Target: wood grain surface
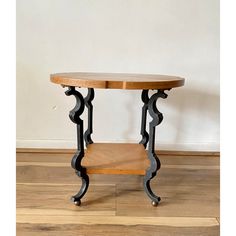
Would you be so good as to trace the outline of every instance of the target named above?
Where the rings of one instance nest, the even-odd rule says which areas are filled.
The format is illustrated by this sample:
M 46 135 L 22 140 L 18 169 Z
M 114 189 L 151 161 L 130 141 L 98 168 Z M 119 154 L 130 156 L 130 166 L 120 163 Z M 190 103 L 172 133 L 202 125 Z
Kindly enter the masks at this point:
M 96 88 L 117 89 L 168 89 L 183 86 L 185 81 L 182 77 L 164 75 L 142 74 L 135 74 L 113 73 L 98 73 L 78 72 L 64 73 L 51 74 L 50 77 L 51 82 L 65 86 L 70 86 L 90 88 Z
M 143 175 L 90 175 L 90 184 L 89 189 L 82 201 L 81 207 L 74 206 L 69 200 L 71 195 L 77 192 L 81 183 L 80 179 L 76 176 L 70 166 L 72 154 L 58 153 L 29 153 L 19 152 L 17 156 L 17 207 L 16 211 L 17 235 L 31 236 L 58 235 L 87 235 L 109 236 L 120 235 L 142 235 L 153 236 L 157 235 L 167 236 L 204 235 L 215 236 L 219 235 L 219 156 L 201 156 L 159 155 L 162 165 L 157 177 L 151 182 L 153 190 L 163 198 L 158 207 L 152 207 L 149 200 L 143 190 L 142 181 Z
M 88 146 L 85 152 L 85 156 L 82 161 L 82 165 L 86 167 L 88 174 L 128 174 L 145 175 L 146 170 L 149 166 L 149 161 L 147 155 L 147 153 L 142 144 L 110 143 L 96 143 L 88 145 Z

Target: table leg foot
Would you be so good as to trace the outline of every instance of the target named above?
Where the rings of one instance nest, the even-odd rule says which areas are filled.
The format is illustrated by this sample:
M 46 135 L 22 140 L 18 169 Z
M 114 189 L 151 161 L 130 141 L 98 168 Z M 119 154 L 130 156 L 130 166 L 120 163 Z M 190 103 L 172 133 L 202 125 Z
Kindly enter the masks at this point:
M 152 201 L 152 205 L 155 207 L 157 207 L 160 201 L 156 202 L 157 201 Z M 161 200 L 160 197 L 159 199 Z
M 88 175 L 83 173 L 81 176 L 81 172 L 77 172 L 76 170 L 76 174 L 80 177 L 82 178 L 82 185 L 79 192 L 75 195 L 71 197 L 71 201 L 75 203 L 74 204 L 77 206 L 80 206 L 81 204 L 81 200 L 82 198 L 86 193 L 88 189 L 89 185 L 89 179 Z
M 74 204 L 76 206 L 80 206 L 81 204 L 81 200 L 75 200 L 73 196 L 71 199 L 71 200 Z
M 151 179 L 156 176 L 156 173 L 159 168 L 160 170 L 160 162 L 157 156 L 155 159 L 155 160 L 152 165 L 147 171 L 146 175 L 145 175 L 143 180 L 144 188 L 145 191 L 149 198 L 151 199 L 152 203 L 153 206 L 157 206 L 160 203 L 161 199 L 160 197 L 153 193 L 153 192 L 150 185 Z

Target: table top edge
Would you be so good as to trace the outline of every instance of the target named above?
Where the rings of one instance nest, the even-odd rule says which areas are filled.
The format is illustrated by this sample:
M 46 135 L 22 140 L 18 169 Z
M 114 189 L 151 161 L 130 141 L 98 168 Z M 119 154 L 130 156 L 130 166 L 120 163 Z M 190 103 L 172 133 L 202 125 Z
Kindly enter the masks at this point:
M 148 74 L 135 74 L 113 73 L 87 73 L 89 72 L 79 73 L 74 72 L 70 73 L 69 72 L 65 73 L 56 73 L 50 75 L 50 81 L 54 83 L 63 85 L 64 86 L 69 86 L 89 88 L 117 89 L 165 89 L 183 86 L 185 82 L 184 78 L 177 76 L 168 75 Z

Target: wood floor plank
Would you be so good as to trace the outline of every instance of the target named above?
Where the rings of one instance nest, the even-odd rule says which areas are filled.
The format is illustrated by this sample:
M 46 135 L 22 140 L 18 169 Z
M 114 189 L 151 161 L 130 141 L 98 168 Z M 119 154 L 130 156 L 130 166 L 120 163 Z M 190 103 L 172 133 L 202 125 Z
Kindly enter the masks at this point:
M 220 158 L 216 156 L 195 156 L 187 155 L 183 156 L 169 155 L 158 155 L 160 159 L 162 164 L 173 165 L 171 164 L 178 165 L 202 165 L 206 166 L 213 165 L 219 165 L 220 163 Z M 48 162 L 55 162 L 59 163 L 62 162 L 66 163 L 70 163 L 71 160 L 73 156 L 73 153 L 66 154 L 58 153 L 17 153 L 16 158 L 17 162 L 43 162 L 47 163 Z
M 117 201 L 117 209 L 116 214 L 123 216 L 144 216 L 142 215 L 149 216 L 159 216 L 174 217 L 178 216 L 185 217 L 202 217 L 200 216 L 214 217 L 219 216 L 219 211 L 218 207 L 219 203 L 218 201 L 214 201 L 204 200 L 203 201 L 197 200 L 188 200 L 162 197 L 162 200 L 160 204 L 157 208 L 151 208 L 151 200 L 145 199 L 145 195 L 141 196 L 143 198 L 137 197 L 137 194 L 130 194 L 130 193 L 126 195 L 126 201 L 123 201 L 118 198 Z M 137 207 L 137 205 L 142 205 L 142 207 Z
M 117 225 L 94 225 L 91 227 L 90 225 L 74 224 L 59 225 L 49 224 L 27 224 L 17 223 L 17 236 L 59 236 L 57 235 L 64 236 L 118 236 L 122 235 L 129 236 L 135 236 L 139 235 L 152 236 L 197 236 L 201 235 L 208 236 L 219 236 L 219 226 L 205 227 L 174 227 L 162 226 L 140 225 L 131 226 Z
M 177 165 L 175 165 L 171 164 L 173 165 L 162 164 L 162 168 L 177 169 L 189 169 L 193 170 L 198 169 L 206 170 L 204 169 L 208 170 L 206 169 L 211 170 L 219 170 L 220 168 L 220 166 L 218 165 L 213 165 L 209 166 L 208 164 L 208 166 L 202 165 L 179 165 L 181 164 Z
M 159 158 L 162 164 L 168 164 L 173 165 L 171 164 L 178 165 L 202 165 L 207 166 L 216 165 L 220 165 L 220 158 L 216 156 L 194 156 L 188 155 L 184 156 L 168 155 L 158 155 Z
M 150 208 L 151 203 L 144 192 L 142 186 L 136 184 L 128 185 L 118 184 L 117 187 L 116 203 L 117 209 L 117 215 L 125 216 L 179 216 L 188 217 L 186 216 L 195 217 L 205 216 L 208 217 L 218 217 L 220 213 L 219 210 L 219 187 L 214 185 L 212 186 L 201 186 L 203 185 L 185 186 L 181 185 L 181 186 L 174 185 L 170 186 L 154 186 L 153 191 L 159 194 L 162 199 L 160 203 L 157 207 Z
M 73 209 L 88 211 L 95 208 L 97 210 L 106 209 L 116 209 L 117 215 L 148 216 L 199 216 L 203 215 L 213 217 L 219 216 L 219 200 L 218 198 L 219 190 L 217 186 L 201 186 L 197 185 L 193 186 L 158 186 L 157 188 L 160 193 L 163 193 L 161 204 L 156 208 L 150 207 L 150 203 L 144 192 L 141 184 L 117 184 L 115 194 L 115 185 L 92 185 L 83 202 L 84 207 L 76 208 L 69 202 L 70 194 L 78 188 L 78 185 L 40 184 L 32 184 L 23 184 L 17 185 L 17 207 L 24 208 L 33 208 L 75 210 Z M 180 207 L 182 207 L 182 211 L 178 211 Z M 136 208 L 138 204 L 140 207 Z
M 53 210 L 71 211 L 71 212 L 84 211 L 116 211 L 116 202 L 115 195 L 116 197 L 115 189 L 115 185 L 108 185 L 102 186 L 94 185 L 90 188 L 82 202 L 82 206 L 78 208 L 71 203 L 70 198 L 73 194 L 77 193 L 80 187 L 79 185 L 30 185 L 17 185 L 16 189 L 17 197 L 17 208 L 28 208 L 29 210 L 40 209 L 42 210 L 47 209 L 48 211 Z
M 173 172 L 173 168 L 161 168 L 155 180 L 158 179 L 160 185 L 172 185 L 176 184 L 180 185 L 209 184 L 219 184 L 219 175 L 218 177 L 219 169 L 196 169 L 176 168 Z M 78 177 L 73 173 L 73 169 L 69 167 L 41 166 L 36 166 L 17 166 L 17 180 L 20 182 L 39 182 L 62 183 L 60 182 L 69 183 L 78 183 Z M 117 176 L 106 176 L 102 177 L 98 175 L 91 175 L 91 181 L 93 177 L 94 182 L 100 182 L 100 179 L 104 179 L 107 183 L 116 183 L 116 181 L 132 181 L 141 180 L 143 177 L 139 178 L 136 176 L 126 176 L 122 177 L 121 175 Z
M 78 213 L 77 217 L 69 215 L 65 216 L 58 215 L 50 216 L 46 215 L 24 214 L 25 215 L 18 214 L 16 218 L 17 223 L 22 223 L 45 224 L 43 223 L 52 224 L 79 224 L 94 225 L 98 224 L 105 225 L 103 224 L 110 225 L 124 225 L 128 226 L 137 225 L 154 225 L 159 226 L 182 227 L 205 227 L 218 226 L 219 224 L 216 218 L 198 217 L 145 217 L 113 216 L 85 216 Z
M 35 161 L 31 162 L 27 161 L 29 162 L 18 162 L 17 161 L 16 166 L 39 166 L 56 167 L 69 167 L 71 166 L 69 162 L 39 162 Z M 162 168 L 179 169 L 193 169 L 191 170 L 198 169 L 215 169 L 217 170 L 221 168 L 217 165 L 206 166 L 204 165 L 168 165 L 162 164 Z M 98 173 L 100 172 L 98 171 L 92 171 L 88 169 L 87 173 L 91 174 Z M 114 173 L 112 171 L 110 172 L 106 170 L 107 172 L 105 173 L 110 174 Z
M 159 155 L 186 156 L 208 156 L 212 157 L 215 156 L 219 157 L 220 156 L 220 152 L 202 151 L 180 151 L 162 150 L 156 150 L 156 151 L 158 154 Z M 51 149 L 41 148 L 16 148 L 16 152 L 17 154 L 22 153 L 26 154 L 29 153 L 44 153 L 49 154 L 47 153 L 60 154 L 72 154 L 76 152 L 76 149 L 55 149 L 49 148 Z
M 43 162 L 39 162 L 33 161 L 35 162 L 18 162 L 17 161 L 16 166 L 38 166 L 45 167 L 43 166 L 48 167 L 69 167 L 71 166 L 69 162 L 45 162 L 47 163 Z
M 19 215 L 34 215 L 38 216 L 42 215 L 49 216 L 62 215 L 66 217 L 69 216 L 79 217 L 82 216 L 114 216 L 116 215 L 116 211 L 109 211 L 111 210 L 103 211 L 99 210 L 81 211 L 81 210 L 79 211 L 75 209 L 74 210 L 66 209 L 68 210 L 54 209 L 40 209 L 24 208 L 20 208 L 18 207 L 16 211 L 16 214 Z
M 153 182 L 153 184 L 151 183 L 152 188 L 154 192 L 161 193 L 162 193 L 163 197 L 182 199 L 202 200 L 206 199 L 211 201 L 214 200 L 219 200 L 219 190 L 220 192 L 219 186 L 215 185 L 197 185 L 199 184 L 193 185 L 158 185 L 158 181 Z M 142 183 L 127 183 L 123 184 L 117 183 L 116 187 L 117 191 L 117 196 L 120 196 L 119 192 L 120 193 L 129 191 L 135 193 L 139 193 L 143 191 L 143 187 Z
M 30 183 L 59 183 L 57 184 L 63 183 L 76 184 L 80 184 L 80 178 L 78 178 L 71 167 L 58 167 L 38 166 L 17 166 L 17 170 L 16 175 L 17 181 L 23 183 L 23 182 Z M 90 177 L 91 183 L 102 183 L 100 182 L 114 184 L 120 181 L 138 182 L 142 181 L 142 176 L 134 175 L 128 177 L 125 175 L 109 175 L 109 177 L 105 175 L 91 175 Z
M 78 188 L 78 183 L 32 183 L 22 182 L 24 183 L 19 182 L 15 184 L 17 185 L 21 185 L 36 186 L 42 186 L 40 187 L 47 186 L 62 186 L 64 185 L 71 186 L 69 185 L 73 186 L 77 186 Z M 115 186 L 115 184 L 109 183 L 98 183 L 94 184 L 90 184 L 89 186 Z
M 16 156 L 16 161 L 19 162 L 35 162 L 33 161 L 39 162 L 43 162 L 47 163 L 49 162 L 53 162 L 62 163 L 60 162 L 66 163 L 70 163 L 71 159 L 72 159 L 73 155 L 72 153 L 67 154 L 57 153 L 17 153 Z

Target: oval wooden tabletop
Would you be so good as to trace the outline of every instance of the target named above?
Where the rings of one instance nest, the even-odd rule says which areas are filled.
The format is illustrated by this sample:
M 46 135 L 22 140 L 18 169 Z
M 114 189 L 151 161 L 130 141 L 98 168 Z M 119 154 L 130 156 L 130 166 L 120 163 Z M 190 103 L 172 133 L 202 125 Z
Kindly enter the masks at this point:
M 184 86 L 184 79 L 180 77 L 174 76 L 163 75 L 145 74 L 135 74 L 113 73 L 98 73 L 76 72 L 73 73 L 62 73 L 52 74 L 50 77 L 51 82 L 65 86 L 69 86 L 89 88 L 95 88 L 118 89 L 168 89 L 176 87 Z

